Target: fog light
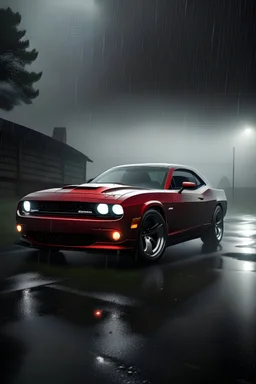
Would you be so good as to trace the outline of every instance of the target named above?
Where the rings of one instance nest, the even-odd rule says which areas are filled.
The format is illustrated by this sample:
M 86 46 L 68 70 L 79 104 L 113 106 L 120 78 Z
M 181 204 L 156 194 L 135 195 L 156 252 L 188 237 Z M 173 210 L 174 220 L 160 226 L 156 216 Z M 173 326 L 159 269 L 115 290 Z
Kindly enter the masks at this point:
M 112 236 L 113 240 L 118 241 L 120 239 L 121 235 L 120 233 L 116 231 L 117 232 L 113 232 Z
M 21 225 L 17 225 L 16 228 L 18 232 L 21 232 L 22 230 L 22 226 Z

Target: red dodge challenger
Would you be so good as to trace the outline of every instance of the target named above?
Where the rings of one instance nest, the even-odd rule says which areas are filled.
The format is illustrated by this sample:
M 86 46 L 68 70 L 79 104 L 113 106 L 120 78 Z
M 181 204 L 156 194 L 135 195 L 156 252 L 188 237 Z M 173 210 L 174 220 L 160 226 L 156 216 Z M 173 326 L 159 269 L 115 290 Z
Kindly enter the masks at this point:
M 19 202 L 16 213 L 17 229 L 21 234 L 20 244 L 43 250 L 83 250 L 87 252 L 122 252 L 126 251 L 141 259 L 151 262 L 159 260 L 168 246 L 194 239 L 199 237 L 207 245 L 216 246 L 222 241 L 224 225 L 223 220 L 227 210 L 227 199 L 224 191 L 211 188 L 208 182 L 197 171 L 185 166 L 153 163 L 155 164 L 137 164 L 118 166 L 110 169 L 84 184 L 80 185 L 70 185 L 59 188 L 45 190 L 32 193 L 26 196 Z

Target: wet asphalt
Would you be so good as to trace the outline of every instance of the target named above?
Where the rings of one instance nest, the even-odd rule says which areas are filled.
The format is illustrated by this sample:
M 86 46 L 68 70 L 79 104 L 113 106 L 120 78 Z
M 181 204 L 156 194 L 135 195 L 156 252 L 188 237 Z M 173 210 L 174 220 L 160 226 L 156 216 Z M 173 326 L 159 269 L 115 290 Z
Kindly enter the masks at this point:
M 206 250 L 199 239 L 169 248 L 158 265 L 140 268 L 140 281 L 138 290 L 131 290 L 131 295 L 120 293 L 117 286 L 113 292 L 84 290 L 71 286 L 58 277 L 47 276 L 38 271 L 20 269 L 35 251 L 11 247 L 0 248 L 0 277 L 1 281 L 0 306 L 0 383 L 103 383 L 147 384 L 152 383 L 256 383 L 256 216 L 228 216 L 225 225 L 225 236 L 221 245 L 217 250 Z M 114 270 L 121 275 L 128 268 L 134 269 L 138 268 L 130 259 L 119 257 L 106 258 L 102 256 L 65 252 L 65 261 L 69 267 L 94 267 L 105 271 Z

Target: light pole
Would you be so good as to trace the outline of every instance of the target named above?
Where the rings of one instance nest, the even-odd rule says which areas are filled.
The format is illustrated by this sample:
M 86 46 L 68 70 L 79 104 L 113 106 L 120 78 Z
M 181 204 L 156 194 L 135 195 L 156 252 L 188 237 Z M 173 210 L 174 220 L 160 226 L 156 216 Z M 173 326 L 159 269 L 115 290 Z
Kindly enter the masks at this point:
M 234 204 L 235 194 L 235 157 L 236 149 L 234 145 L 233 150 L 233 160 L 232 175 L 232 200 Z
M 237 147 L 233 146 L 233 153 L 232 170 L 232 198 L 234 204 L 235 196 L 235 174 L 236 156 L 236 148 Z M 242 133 L 247 136 L 252 134 L 254 131 L 255 130 L 251 127 L 247 126 L 248 127 L 245 127 Z

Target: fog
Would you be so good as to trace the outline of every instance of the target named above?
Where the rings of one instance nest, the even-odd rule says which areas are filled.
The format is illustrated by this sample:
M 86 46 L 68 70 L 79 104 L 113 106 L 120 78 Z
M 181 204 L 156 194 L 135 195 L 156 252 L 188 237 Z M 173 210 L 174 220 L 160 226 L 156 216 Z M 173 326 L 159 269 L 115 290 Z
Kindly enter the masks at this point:
M 195 16 L 185 1 L 173 2 L 172 28 L 176 28 L 171 48 L 173 53 L 172 64 L 167 77 L 161 78 L 161 70 L 164 74 L 164 57 L 156 59 L 163 65 L 163 70 L 158 68 L 157 82 L 149 71 L 150 80 L 142 73 L 148 71 L 149 64 L 143 39 L 157 23 L 156 17 L 163 17 L 164 9 L 157 9 L 157 1 L 142 2 L 130 1 L 130 6 L 119 1 L 45 0 L 0 0 L 0 7 L 9 7 L 22 14 L 22 28 L 26 29 L 32 47 L 40 51 L 38 59 L 33 66 L 33 70 L 43 71 L 43 77 L 38 84 L 40 95 L 31 106 L 21 106 L 9 113 L 0 111 L 0 116 L 49 135 L 55 126 L 65 126 L 67 130 L 68 144 L 76 148 L 94 161 L 88 165 L 88 178 L 95 176 L 110 166 L 134 162 L 165 162 L 187 164 L 196 168 L 216 186 L 224 175 L 232 183 L 232 147 L 236 146 L 236 186 L 256 186 L 256 172 L 254 168 L 256 153 L 256 133 L 245 134 L 245 127 L 254 126 L 256 118 L 254 110 L 255 98 L 249 91 L 250 73 L 247 68 L 249 53 L 240 54 L 246 49 L 246 44 L 239 40 L 239 30 L 234 30 L 231 39 L 232 44 L 237 43 L 237 63 L 235 67 L 218 53 L 218 69 L 205 68 L 206 58 L 199 51 L 191 67 L 189 61 L 193 56 L 184 57 L 184 52 L 178 51 L 177 42 L 184 30 L 193 41 L 182 42 L 183 47 L 200 47 L 198 41 L 203 39 L 203 23 L 208 23 L 210 15 L 207 8 L 202 6 Z M 221 9 L 215 13 L 214 29 L 207 32 L 212 39 L 218 34 L 218 24 L 223 22 Z M 192 15 L 197 18 L 197 31 L 193 28 Z M 227 36 L 222 45 L 227 47 L 230 42 Z M 177 17 L 183 18 L 182 28 L 176 20 Z M 213 44 L 209 49 L 211 56 L 215 49 Z M 208 19 L 204 20 L 204 13 L 206 9 Z M 143 52 L 144 57 L 138 56 L 138 52 Z M 155 45 L 161 47 L 160 39 Z M 222 56 L 226 52 L 222 46 Z M 206 78 L 208 71 L 212 77 Z M 218 84 L 218 89 L 213 88 Z
M 90 177 L 94 176 L 108 167 L 133 162 L 164 162 L 186 164 L 194 167 L 207 176 L 216 187 L 221 179 L 225 175 L 232 184 L 233 145 L 236 149 L 236 186 L 255 186 L 256 174 L 252 167 L 255 162 L 255 154 L 256 137 L 253 131 L 247 131 L 251 124 L 250 120 L 242 117 L 237 118 L 235 111 L 231 104 L 223 106 L 220 100 L 210 100 L 208 107 L 201 101 L 184 100 L 180 101 L 179 97 L 158 99 L 154 96 L 144 96 L 138 99 L 134 96 L 130 100 L 125 98 L 110 102 L 103 108 L 99 109 L 97 115 L 83 116 L 70 121 L 69 142 L 87 154 L 94 162 L 89 168 Z

